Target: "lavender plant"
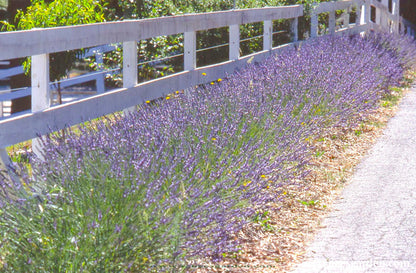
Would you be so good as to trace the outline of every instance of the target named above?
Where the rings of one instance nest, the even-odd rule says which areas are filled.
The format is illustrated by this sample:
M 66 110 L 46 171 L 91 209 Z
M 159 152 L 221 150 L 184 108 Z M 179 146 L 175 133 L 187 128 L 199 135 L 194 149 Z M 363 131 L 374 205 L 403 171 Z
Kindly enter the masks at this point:
M 391 37 L 384 33 L 365 37 L 324 37 L 301 44 L 298 48 L 289 49 L 261 63 L 254 64 L 213 84 L 208 84 L 141 105 L 136 113 L 125 116 L 115 115 L 87 125 L 82 125 L 76 130 L 66 130 L 64 138 L 58 134 L 52 134 L 44 138 L 44 161 L 34 157 L 31 161 L 32 170 L 21 185 L 26 191 L 16 191 L 15 198 L 4 201 L 0 207 L 1 246 L 0 255 L 1 265 L 6 272 L 120 272 L 178 272 L 186 270 L 185 263 L 201 257 L 209 257 L 215 261 L 220 260 L 223 253 L 237 251 L 239 243 L 236 235 L 250 219 L 254 219 L 259 208 L 266 209 L 271 202 L 278 202 L 283 196 L 280 190 L 281 186 L 303 178 L 308 173 L 308 161 L 311 155 L 310 140 L 317 137 L 327 129 L 347 122 L 377 105 L 378 99 L 389 90 L 389 86 L 399 84 L 405 70 L 415 63 L 416 47 L 414 42 L 404 37 Z

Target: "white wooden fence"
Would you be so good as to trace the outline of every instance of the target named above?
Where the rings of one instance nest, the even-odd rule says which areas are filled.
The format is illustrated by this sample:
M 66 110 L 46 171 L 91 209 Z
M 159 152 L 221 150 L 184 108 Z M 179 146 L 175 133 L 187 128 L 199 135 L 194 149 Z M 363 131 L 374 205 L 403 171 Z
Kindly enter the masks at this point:
M 59 81 L 61 88 L 64 88 L 79 84 L 81 84 L 92 81 L 95 81 L 96 89 L 97 93 L 105 93 L 105 75 L 112 73 L 112 71 L 108 72 L 101 69 L 99 70 L 82 75 L 65 79 Z M 0 93 L 0 118 L 4 117 L 3 116 L 3 111 L 1 103 L 4 101 L 7 101 L 31 95 L 31 87 L 27 87 L 25 88 L 20 88 L 17 90 L 6 90 Z M 80 56 L 80 59 L 95 56 L 97 64 L 97 66 L 102 66 L 103 61 L 102 54 L 108 52 L 115 50 L 117 48 L 114 46 L 106 45 L 88 49 L 87 51 Z M 23 65 L 6 69 L 0 69 L 0 80 L 4 80 L 14 76 L 23 74 L 25 73 Z M 50 82 L 50 89 L 57 89 L 57 82 Z
M 31 113 L 5 119 L 0 121 L 0 162 L 6 165 L 10 163 L 5 147 L 33 138 L 33 151 L 40 154 L 37 134 L 47 134 L 52 129 L 57 130 L 124 109 L 132 110 L 136 105 L 188 87 L 216 80 L 246 65 L 248 61 L 259 61 L 285 47 L 291 46 L 298 42 L 298 18 L 304 15 L 303 5 L 225 11 L 148 19 L 85 25 L 0 33 L 0 61 L 17 58 L 32 56 L 32 89 L 31 87 L 32 103 Z M 49 78 L 49 53 L 104 45 L 112 43 L 123 43 L 123 88 L 118 89 L 77 101 L 51 107 L 51 100 Z M 184 33 L 184 71 L 148 82 L 137 84 L 137 41 L 164 35 L 171 35 Z M 372 1 L 350 0 L 322 3 L 314 8 L 311 15 L 311 37 L 318 36 L 318 14 L 329 11 L 329 30 L 330 34 L 361 33 L 371 28 L 387 26 L 380 23 L 370 21 L 370 12 L 372 7 L 380 11 L 380 16 L 384 16 L 395 24 L 404 24 L 396 14 L 391 14 L 378 4 L 377 0 Z M 221 27 L 229 27 L 229 60 L 224 62 L 203 67 L 196 67 L 196 32 Z M 263 51 L 242 57 L 240 55 L 240 25 L 255 22 L 264 22 Z M 272 20 L 287 19 L 291 20 L 293 42 L 277 47 L 272 47 Z M 335 10 L 346 10 L 344 21 L 337 30 L 335 26 Z M 358 19 L 350 24 L 348 14 L 354 7 Z

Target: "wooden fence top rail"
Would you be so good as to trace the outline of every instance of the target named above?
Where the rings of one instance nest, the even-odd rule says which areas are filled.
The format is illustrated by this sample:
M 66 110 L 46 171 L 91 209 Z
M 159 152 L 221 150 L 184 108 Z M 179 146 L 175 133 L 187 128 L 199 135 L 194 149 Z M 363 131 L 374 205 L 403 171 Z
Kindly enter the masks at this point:
M 230 25 L 243 24 L 271 20 L 295 18 L 303 15 L 303 5 L 295 5 L 293 6 L 271 7 L 251 9 L 234 10 L 213 12 L 209 13 L 192 14 L 137 20 L 129 20 L 117 22 L 109 22 L 84 25 L 39 29 L 34 29 L 27 31 L 4 32 L 0 34 L 0 60 L 5 60 L 10 59 L 83 48 L 126 41 L 136 41 L 164 35 L 171 35 L 188 32 L 230 26 Z
M 349 0 L 344 0 L 346 1 L 327 2 L 323 2 L 316 6 L 314 10 L 315 14 L 316 13 L 333 12 L 337 10 L 343 10 L 349 8 L 352 4 L 357 3 L 357 1 Z

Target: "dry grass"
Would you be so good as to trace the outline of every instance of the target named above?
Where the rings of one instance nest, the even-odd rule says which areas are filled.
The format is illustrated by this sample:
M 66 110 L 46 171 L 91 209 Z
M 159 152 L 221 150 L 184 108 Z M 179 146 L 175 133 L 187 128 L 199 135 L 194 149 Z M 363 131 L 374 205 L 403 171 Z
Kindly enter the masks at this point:
M 201 261 L 200 265 L 207 267 L 198 269 L 190 267 L 190 271 L 197 272 L 288 272 L 304 260 L 307 247 L 311 242 L 318 230 L 322 227 L 321 223 L 323 219 L 331 210 L 332 204 L 350 178 L 355 168 L 382 133 L 388 121 L 397 111 L 397 106 L 407 89 L 393 91 L 392 95 L 381 102 L 381 107 L 368 113 L 357 126 L 335 128 L 327 132 L 327 134 L 312 143 L 315 147 L 314 154 L 311 164 L 311 171 L 307 178 L 302 181 L 296 181 L 296 185 L 288 186 L 284 189 L 285 200 L 274 205 L 279 209 L 269 212 L 267 222 L 250 224 L 238 235 L 242 243 L 241 252 L 227 257 L 221 264 L 212 264 Z

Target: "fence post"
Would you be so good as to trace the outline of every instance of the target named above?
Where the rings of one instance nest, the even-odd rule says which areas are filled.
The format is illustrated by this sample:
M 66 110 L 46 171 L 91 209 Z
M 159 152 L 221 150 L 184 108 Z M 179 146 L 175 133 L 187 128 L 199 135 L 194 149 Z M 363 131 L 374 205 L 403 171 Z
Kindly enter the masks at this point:
M 31 111 L 34 112 L 42 111 L 50 107 L 51 103 L 51 97 L 49 85 L 49 54 L 41 54 L 39 55 L 35 55 L 31 57 Z M 43 158 L 42 147 L 42 142 L 40 137 L 38 138 L 32 139 L 32 149 L 33 153 L 37 156 L 42 159 Z
M 369 24 L 371 15 L 371 8 L 370 3 L 368 0 L 364 2 L 364 17 L 363 15 L 364 20 L 364 24 Z
M 97 93 L 100 94 L 105 92 L 105 79 L 104 74 L 100 73 L 97 77 L 96 81 L 96 85 Z M 103 56 L 101 52 L 96 52 L 95 55 L 97 66 L 97 71 L 101 71 L 102 72 L 104 68 L 103 60 Z
M 265 22 L 264 20 L 263 43 L 263 50 L 270 50 L 272 49 L 273 37 L 273 25 L 272 20 L 266 20 Z
M 137 83 L 138 79 L 137 56 L 137 41 L 128 41 L 123 43 L 123 88 L 127 88 L 134 87 Z M 123 110 L 123 113 L 126 114 L 134 112 L 136 110 L 136 106 L 132 106 Z
M 190 70 L 194 70 L 196 67 L 196 34 L 195 30 L 190 32 L 185 32 L 184 35 L 184 69 L 185 71 Z
M 105 75 L 102 73 L 101 73 L 97 76 L 96 81 L 96 85 L 97 93 L 100 94 L 101 94 L 105 92 Z
M 351 6 L 347 8 L 345 14 L 344 13 L 343 27 L 345 28 L 349 28 L 350 26 L 350 16 Z
M 314 38 L 318 36 L 318 15 L 316 11 L 316 7 L 314 7 L 311 12 L 311 37 Z
M 3 101 L 0 101 L 0 118 L 3 117 L 4 113 L 3 112 Z
M 400 18 L 399 9 L 399 0 L 393 0 L 392 3 L 392 15 L 393 13 L 395 20 L 394 18 L 393 25 L 393 32 L 398 33 L 400 32 L 399 25 Z
M 298 17 L 296 17 L 292 19 L 291 24 L 291 31 L 293 42 L 297 42 L 298 40 Z
M 239 25 L 230 25 L 229 28 L 229 59 L 231 60 L 235 60 L 239 59 L 240 55 L 240 29 Z
M 382 25 L 382 20 L 381 15 L 382 11 L 379 8 L 375 7 L 375 23 L 383 29 L 384 27 L 384 25 Z
M 356 18 L 355 25 L 358 26 L 362 24 L 363 24 L 363 19 L 364 21 L 362 10 L 363 6 L 360 0 L 358 0 L 355 2 L 356 8 Z
M 335 18 L 335 10 L 333 10 L 329 12 L 329 23 L 328 21 L 329 26 L 329 30 L 330 34 L 334 34 L 335 32 L 336 21 Z

